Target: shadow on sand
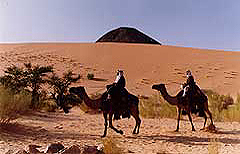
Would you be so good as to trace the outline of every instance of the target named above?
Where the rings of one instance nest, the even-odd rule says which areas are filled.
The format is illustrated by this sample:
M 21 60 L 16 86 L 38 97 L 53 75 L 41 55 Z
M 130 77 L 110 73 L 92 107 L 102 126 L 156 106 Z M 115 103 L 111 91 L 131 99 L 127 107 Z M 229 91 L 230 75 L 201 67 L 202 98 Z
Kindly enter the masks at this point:
M 93 78 L 90 80 L 96 81 L 100 81 L 105 82 L 109 80 L 107 79 L 97 78 Z
M 140 136 L 129 136 L 125 138 L 134 139 L 140 139 L 152 141 L 152 140 L 156 141 L 160 141 L 176 143 L 181 143 L 187 145 L 208 145 L 208 142 L 210 142 L 210 140 L 214 138 L 218 142 L 225 144 L 240 144 L 240 139 L 233 138 L 219 137 L 221 136 L 211 137 L 205 137 L 189 136 L 185 136 L 177 135 L 173 136 L 169 135 L 142 135 L 144 136 L 138 135 Z M 220 132 L 225 134 L 226 132 Z M 228 134 L 232 134 L 228 132 L 226 133 Z M 239 131 L 238 134 L 240 133 Z
M 41 126 L 29 126 L 25 124 L 14 123 L 7 126 L 0 127 L 0 139 L 5 142 L 15 142 L 20 143 L 18 142 L 28 143 L 32 141 L 43 142 L 47 142 L 47 143 L 56 141 L 67 140 L 75 140 L 79 141 L 84 140 L 88 140 L 95 141 L 96 139 L 100 139 L 101 134 L 95 133 L 92 134 L 88 133 L 81 133 L 77 131 L 71 132 L 65 131 L 60 129 L 52 130 L 48 130 Z M 215 133 L 211 133 L 206 137 L 201 137 L 201 134 L 196 133 L 192 136 L 183 135 L 179 133 L 174 133 L 172 132 L 168 134 L 141 134 L 134 136 L 135 135 L 123 136 L 118 136 L 120 140 L 124 138 L 125 139 L 152 141 L 158 141 L 175 143 L 179 143 L 190 146 L 195 145 L 208 145 L 211 139 L 216 139 L 216 141 L 225 144 L 240 144 L 240 139 L 231 135 L 240 135 L 240 130 L 220 130 Z M 61 114 L 57 113 L 46 114 L 46 113 L 37 112 L 28 116 L 28 120 L 33 121 L 37 120 L 45 122 L 50 122 L 50 124 L 53 119 L 55 123 L 64 119 L 65 120 L 73 121 L 77 120 L 77 121 L 81 120 L 79 116 L 65 116 Z
M 9 124 L 8 126 L 4 126 L 0 127 L 0 137 L 2 141 L 9 142 L 24 142 L 22 143 L 34 141 L 44 142 L 48 142 L 59 141 L 68 139 L 73 140 L 95 140 L 101 136 L 97 135 L 91 134 L 71 133 L 68 133 L 56 130 L 55 132 L 51 132 L 39 126 L 39 127 L 28 126 L 15 123 L 13 124 Z

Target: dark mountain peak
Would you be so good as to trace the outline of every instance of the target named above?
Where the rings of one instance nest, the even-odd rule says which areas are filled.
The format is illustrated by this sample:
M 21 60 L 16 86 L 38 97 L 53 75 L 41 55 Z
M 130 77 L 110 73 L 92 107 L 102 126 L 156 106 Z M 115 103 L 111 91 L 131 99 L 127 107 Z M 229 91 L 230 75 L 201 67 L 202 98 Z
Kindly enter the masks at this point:
M 108 32 L 97 40 L 96 42 L 113 42 L 130 43 L 134 43 L 151 44 L 157 44 L 161 45 L 162 44 L 158 42 L 152 38 L 141 32 L 135 28 L 129 27 L 120 27 L 118 28 L 113 30 L 109 32 Z

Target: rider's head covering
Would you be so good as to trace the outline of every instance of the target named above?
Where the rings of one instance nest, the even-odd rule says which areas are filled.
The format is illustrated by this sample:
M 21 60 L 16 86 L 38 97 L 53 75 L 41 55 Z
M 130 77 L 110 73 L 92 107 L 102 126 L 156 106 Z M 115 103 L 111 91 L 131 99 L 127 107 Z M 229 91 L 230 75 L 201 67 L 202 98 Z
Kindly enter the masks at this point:
M 117 75 L 123 75 L 123 70 L 118 70 L 117 73 Z
M 192 76 L 192 74 L 190 70 L 187 70 L 186 73 L 187 77 Z

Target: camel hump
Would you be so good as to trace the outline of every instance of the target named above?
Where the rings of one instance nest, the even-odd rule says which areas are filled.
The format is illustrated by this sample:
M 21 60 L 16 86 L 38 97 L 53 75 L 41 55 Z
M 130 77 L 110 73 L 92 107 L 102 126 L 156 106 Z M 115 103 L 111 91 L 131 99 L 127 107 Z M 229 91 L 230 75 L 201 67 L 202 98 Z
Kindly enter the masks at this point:
M 128 98 L 129 96 L 130 104 L 132 102 L 136 104 L 137 106 L 139 102 L 139 98 L 136 96 L 132 94 L 128 93 Z

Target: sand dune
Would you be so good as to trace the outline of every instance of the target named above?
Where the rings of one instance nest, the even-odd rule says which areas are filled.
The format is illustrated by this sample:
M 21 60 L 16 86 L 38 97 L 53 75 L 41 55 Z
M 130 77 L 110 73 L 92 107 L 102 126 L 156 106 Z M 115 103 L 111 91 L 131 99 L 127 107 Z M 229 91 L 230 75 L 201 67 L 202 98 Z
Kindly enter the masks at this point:
M 180 83 L 185 82 L 184 72 L 188 69 L 192 70 L 194 76 L 198 84 L 201 88 L 212 89 L 222 94 L 230 94 L 234 96 L 239 92 L 240 86 L 240 82 L 237 81 L 240 79 L 240 53 L 238 52 L 208 50 L 188 48 L 169 46 L 148 45 L 138 44 L 98 43 L 41 43 L 37 44 L 0 44 L 1 62 L 0 61 L 1 73 L 3 73 L 4 68 L 12 64 L 20 65 L 25 62 L 30 62 L 42 65 L 54 65 L 55 70 L 60 74 L 65 71 L 71 69 L 76 73 L 80 73 L 82 76 L 82 80 L 76 84 L 86 86 L 88 92 L 93 93 L 97 91 L 104 91 L 105 85 L 114 81 L 116 70 L 120 68 L 124 70 L 127 81 L 127 89 L 135 94 L 142 95 L 149 95 L 157 93 L 151 89 L 151 85 L 155 83 L 165 83 L 171 94 L 175 94 L 180 88 Z M 102 80 L 89 81 L 85 78 L 88 72 L 94 73 L 95 77 Z

